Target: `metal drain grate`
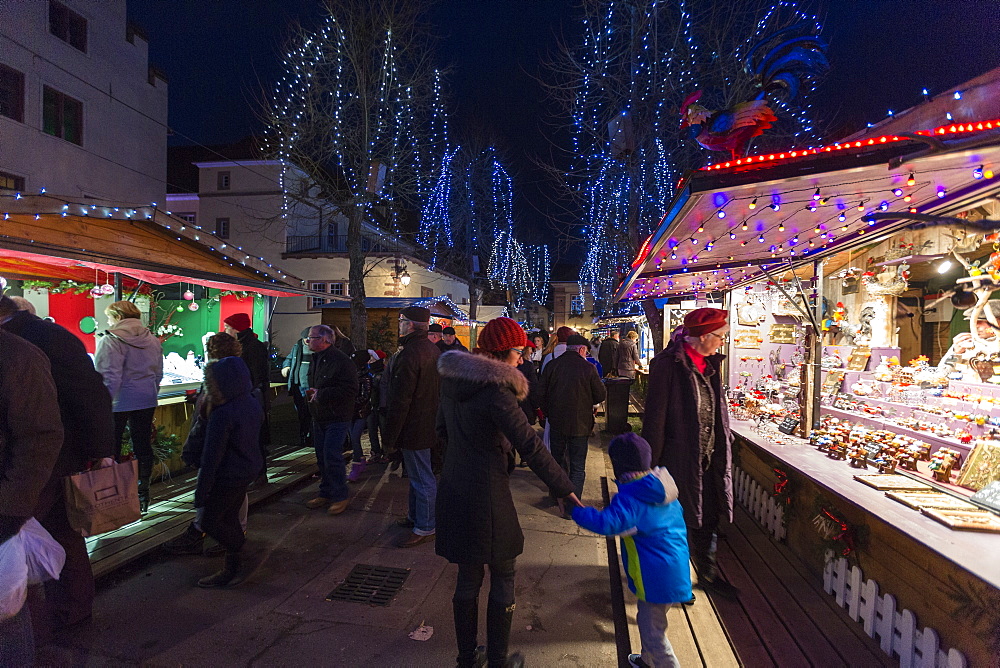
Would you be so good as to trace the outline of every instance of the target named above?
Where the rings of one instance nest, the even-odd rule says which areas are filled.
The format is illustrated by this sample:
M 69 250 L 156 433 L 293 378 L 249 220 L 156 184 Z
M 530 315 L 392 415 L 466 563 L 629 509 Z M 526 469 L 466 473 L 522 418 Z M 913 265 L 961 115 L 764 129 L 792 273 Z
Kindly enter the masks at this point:
M 329 601 L 345 601 L 387 606 L 395 595 L 401 588 L 409 574 L 409 569 L 403 569 L 361 564 L 356 564 L 343 583 L 339 584 L 325 599 Z

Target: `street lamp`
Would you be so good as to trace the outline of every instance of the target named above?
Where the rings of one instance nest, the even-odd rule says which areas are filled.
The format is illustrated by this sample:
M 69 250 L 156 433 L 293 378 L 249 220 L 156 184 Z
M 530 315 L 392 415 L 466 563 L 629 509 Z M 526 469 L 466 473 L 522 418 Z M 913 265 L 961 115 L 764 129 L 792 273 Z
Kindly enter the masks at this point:
M 399 279 L 401 283 L 404 287 L 410 285 L 411 278 L 407 271 L 406 272 L 405 267 L 400 274 Z

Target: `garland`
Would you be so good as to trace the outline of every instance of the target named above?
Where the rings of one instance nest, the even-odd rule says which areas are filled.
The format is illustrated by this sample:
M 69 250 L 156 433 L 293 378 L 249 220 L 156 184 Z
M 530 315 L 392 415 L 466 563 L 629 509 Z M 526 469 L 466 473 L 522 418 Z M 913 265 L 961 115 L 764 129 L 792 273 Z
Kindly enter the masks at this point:
M 778 502 L 787 507 L 791 505 L 791 490 L 787 473 L 776 467 L 772 468 L 777 480 L 773 487 L 772 497 L 776 498 Z

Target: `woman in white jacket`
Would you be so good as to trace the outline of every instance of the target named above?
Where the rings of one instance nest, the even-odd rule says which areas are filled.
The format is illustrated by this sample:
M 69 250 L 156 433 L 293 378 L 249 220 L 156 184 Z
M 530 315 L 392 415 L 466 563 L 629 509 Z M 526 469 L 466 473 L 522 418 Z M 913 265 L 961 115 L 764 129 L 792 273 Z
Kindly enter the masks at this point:
M 112 397 L 117 440 L 120 445 L 127 423 L 130 431 L 132 449 L 138 461 L 140 503 L 143 514 L 148 509 L 150 478 L 154 462 L 151 440 L 153 416 L 157 404 L 159 388 L 163 373 L 162 347 L 160 342 L 141 321 L 141 313 L 134 303 L 127 301 L 117 301 L 106 307 L 109 328 L 98 341 L 95 356 L 95 365 Z

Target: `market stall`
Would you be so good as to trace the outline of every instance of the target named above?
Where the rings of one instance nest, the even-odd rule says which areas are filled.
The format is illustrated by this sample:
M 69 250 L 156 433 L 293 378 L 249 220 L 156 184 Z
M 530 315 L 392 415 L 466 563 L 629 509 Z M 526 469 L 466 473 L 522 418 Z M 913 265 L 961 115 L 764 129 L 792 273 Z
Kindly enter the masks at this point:
M 823 586 L 903 665 L 967 665 L 991 665 L 1000 649 L 1000 572 L 992 556 L 1000 547 L 1000 403 L 1000 309 L 988 303 L 994 286 L 1000 287 L 1000 215 L 995 198 L 1000 191 L 1000 122 L 993 120 L 937 127 L 914 134 L 875 136 L 818 148 L 749 157 L 712 165 L 687 177 L 658 230 L 646 242 L 618 293 L 619 299 L 723 300 L 731 314 L 727 372 L 736 441 L 736 488 L 741 501 L 773 536 L 784 541 L 823 578 Z
M 420 298 L 372 297 L 365 300 L 369 326 L 369 345 L 374 349 L 379 348 L 387 352 L 395 351 L 397 346 L 398 332 L 397 328 L 399 313 L 402 309 L 412 306 L 428 308 L 431 312 L 431 322 L 455 329 L 457 339 L 470 350 L 474 347 L 476 329 L 480 323 L 470 320 L 468 314 L 457 304 L 447 296 Z M 322 323 L 334 327 L 338 327 L 345 332 L 350 332 L 351 313 L 349 301 L 330 302 L 323 306 Z
M 39 316 L 53 320 L 79 337 L 91 354 L 107 326 L 104 309 L 118 299 L 131 299 L 140 308 L 144 321 L 163 343 L 164 372 L 155 424 L 164 467 L 178 467 L 179 446 L 187 434 L 190 408 L 184 397 L 201 384 L 205 337 L 222 329 L 222 321 L 234 312 L 250 314 L 253 329 L 266 340 L 272 299 L 305 294 L 301 281 L 201 230 L 152 206 L 129 206 L 89 200 L 79 201 L 43 194 L 31 195 L 11 193 L 1 195 L 0 274 L 7 286 L 7 293 L 26 298 Z

